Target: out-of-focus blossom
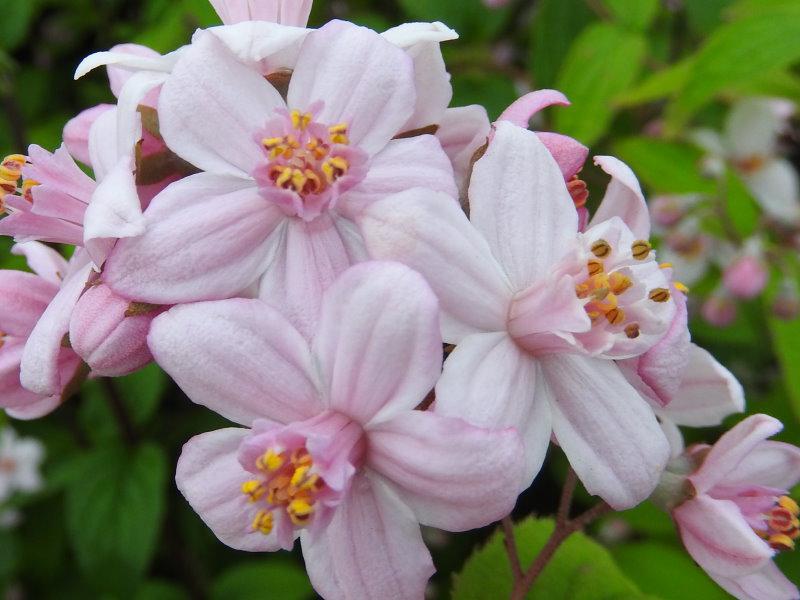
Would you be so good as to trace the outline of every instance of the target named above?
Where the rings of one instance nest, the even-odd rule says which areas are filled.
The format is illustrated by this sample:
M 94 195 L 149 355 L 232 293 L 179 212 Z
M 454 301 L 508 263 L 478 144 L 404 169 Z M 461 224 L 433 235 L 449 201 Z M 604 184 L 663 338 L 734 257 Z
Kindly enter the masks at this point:
M 210 2 L 224 23 L 230 25 L 244 21 L 266 21 L 298 27 L 305 27 L 312 7 L 312 0 L 210 0 Z
M 788 278 L 784 278 L 781 282 L 772 304 L 773 313 L 779 318 L 786 320 L 794 320 L 800 313 L 800 296 L 797 283 L 794 279 Z
M 723 289 L 718 289 L 709 296 L 703 303 L 701 307 L 701 315 L 707 322 L 717 327 L 727 327 L 735 321 L 737 314 L 737 307 L 735 301 Z
M 506 6 L 510 0 L 483 0 L 485 5 L 491 8 L 498 8 Z
M 507 514 L 515 503 L 520 478 L 522 446 L 514 430 L 488 431 L 456 419 L 414 409 L 434 386 L 442 365 L 437 300 L 420 276 L 402 265 L 372 262 L 350 268 L 325 293 L 319 327 L 310 343 L 282 315 L 258 300 L 230 300 L 178 306 L 154 320 L 149 344 L 157 360 L 193 400 L 248 428 L 229 428 L 197 436 L 187 443 L 179 460 L 176 479 L 181 492 L 221 541 L 235 548 L 252 551 L 289 550 L 300 536 L 307 571 L 316 590 L 326 598 L 421 598 L 434 568 L 417 523 L 454 531 L 485 525 Z
M 668 457 L 668 444 L 649 405 L 626 380 L 613 360 L 634 357 L 648 350 L 667 332 L 676 310 L 665 275 L 654 260 L 649 241 L 649 218 L 639 186 L 630 170 L 616 159 L 601 156 L 595 160 L 613 177 L 603 202 L 585 234 L 578 232 L 578 216 L 559 167 L 537 135 L 507 122 L 499 122 L 486 154 L 475 165 L 470 186 L 470 218 L 444 196 L 416 190 L 376 202 L 363 213 L 361 223 L 372 256 L 400 260 L 424 274 L 442 302 L 444 340 L 458 345 L 447 361 L 436 391 L 436 411 L 446 415 L 463 415 L 478 426 L 517 426 L 526 440 L 525 487 L 539 470 L 552 432 L 588 490 L 618 508 L 632 506 L 650 494 Z
M 12 252 L 25 255 L 31 268 L 35 274 L 8 270 L 0 271 L 0 329 L 3 333 L 0 345 L 0 405 L 12 416 L 19 418 L 37 418 L 54 410 L 62 401 L 62 396 L 78 370 L 80 359 L 73 350 L 62 344 L 68 330 L 70 314 L 88 278 L 91 266 L 85 253 L 79 251 L 68 264 L 55 250 L 35 241 L 15 245 Z
M 11 427 L 5 426 L 0 429 L 0 505 L 14 494 L 18 492 L 32 493 L 40 490 L 43 484 L 40 472 L 40 467 L 44 457 L 44 447 L 37 439 L 26 437 L 21 438 Z
M 740 254 L 723 270 L 723 284 L 729 293 L 735 297 L 743 299 L 752 299 L 763 291 L 768 281 L 768 268 L 761 255 L 761 245 L 755 238 L 746 242 Z
M 790 600 L 800 598 L 797 588 L 778 569 L 771 560 L 777 552 L 793 549 L 800 532 L 799 509 L 787 492 L 800 480 L 800 449 L 788 444 L 767 440 L 782 429 L 780 421 L 766 415 L 754 415 L 744 420 L 720 438 L 714 446 L 696 445 L 671 462 L 659 488 L 659 503 L 670 510 L 688 553 L 722 588 L 740 600 Z
M 261 296 L 285 312 L 303 331 L 310 332 L 317 317 L 322 291 L 348 266 L 367 257 L 354 218 L 376 199 L 417 185 L 456 196 L 451 164 L 434 137 L 429 134 L 394 140 L 415 109 L 412 61 L 403 51 L 368 29 L 341 22 L 333 22 L 307 36 L 285 99 L 258 73 L 244 66 L 210 32 L 197 37 L 178 63 L 161 92 L 159 114 L 162 134 L 170 149 L 205 172 L 174 183 L 152 201 L 145 213 L 145 235 L 119 242 L 106 267 L 103 279 L 119 294 L 148 302 L 163 304 L 228 297 L 262 277 Z M 215 108 L 219 102 L 237 109 L 220 112 Z

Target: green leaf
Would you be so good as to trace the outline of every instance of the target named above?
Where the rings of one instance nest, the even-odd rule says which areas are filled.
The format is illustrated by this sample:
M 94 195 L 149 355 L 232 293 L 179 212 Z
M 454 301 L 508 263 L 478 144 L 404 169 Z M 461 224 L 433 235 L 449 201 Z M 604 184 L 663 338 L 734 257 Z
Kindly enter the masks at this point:
M 711 32 L 719 24 L 724 10 L 731 2 L 731 0 L 686 0 L 685 5 L 685 9 L 690 27 L 696 32 L 705 35 Z
M 307 575 L 295 562 L 276 556 L 269 556 L 261 560 L 242 563 L 226 571 L 214 582 L 211 593 L 211 600 L 256 600 L 264 597 L 265 590 L 269 590 L 269 600 L 304 600 L 313 594 Z
M 747 18 L 720 27 L 700 50 L 685 86 L 667 112 L 669 130 L 674 133 L 680 130 L 695 112 L 726 87 L 768 71 L 773 71 L 792 64 L 800 58 L 800 5 L 796 5 L 770 11 L 762 11 Z
M 615 98 L 614 103 L 619 106 L 635 105 L 661 99 L 672 95 L 684 85 L 694 64 L 691 59 L 686 59 L 665 68 L 652 75 L 636 86 L 624 92 Z
M 684 600 L 688 598 L 701 598 L 705 600 L 724 600 L 731 598 L 720 588 L 696 565 L 683 548 L 665 543 L 651 542 L 637 542 L 614 547 L 612 553 L 618 565 L 639 587 L 644 592 L 656 595 L 665 600 Z
M 78 563 L 90 582 L 99 589 L 118 592 L 130 589 L 144 573 L 154 553 L 164 512 L 167 477 L 167 461 L 162 449 L 151 444 L 145 444 L 136 449 L 108 446 L 87 454 L 83 459 L 79 475 L 71 481 L 66 491 L 66 525 L 70 541 Z
M 555 87 L 558 73 L 573 41 L 592 19 L 592 14 L 584 0 L 542 0 L 538 2 L 533 24 L 530 30 L 531 64 L 531 74 L 536 88 L 550 88 Z
M 166 581 L 153 580 L 144 583 L 138 590 L 134 600 L 189 600 L 189 595 L 177 585 Z
M 692 146 L 680 143 L 645 137 L 633 137 L 620 140 L 613 146 L 615 154 L 628 164 L 653 193 L 712 193 L 716 190 L 714 183 L 700 174 L 698 166 L 701 158 L 701 152 Z
M 734 171 L 728 170 L 726 177 L 726 211 L 735 230 L 741 237 L 746 238 L 755 232 L 761 212 L 758 205 L 741 179 Z
M 488 10 L 481 0 L 438 0 L 434 3 L 430 0 L 397 0 L 410 20 L 429 22 L 440 21 L 454 29 L 465 39 L 479 38 L 484 39 L 494 34 L 504 22 L 508 10 Z
M 573 104 L 570 108 L 557 111 L 555 122 L 558 131 L 576 138 L 585 144 L 590 145 L 597 141 L 607 130 L 613 118 L 612 100 L 631 85 L 639 73 L 647 48 L 645 38 L 641 35 L 607 23 L 597 23 L 587 28 L 574 42 L 565 61 L 556 87 L 564 92 Z
M 637 30 L 645 30 L 650 26 L 658 13 L 659 5 L 659 0 L 603 0 L 603 3 L 609 11 L 614 19 L 622 25 Z
M 509 79 L 501 75 L 469 72 L 471 73 L 453 75 L 452 82 L 454 92 L 453 105 L 460 106 L 475 104 L 480 104 L 485 107 L 491 120 L 496 119 L 518 96 L 514 83 Z
M 609 519 L 615 519 L 620 518 L 627 522 L 630 527 L 635 531 L 649 536 L 670 539 L 674 538 L 675 532 L 674 525 L 669 515 L 659 509 L 653 504 L 649 502 L 645 502 L 633 508 L 613 515 Z
M 114 380 L 115 384 L 119 390 L 132 420 L 135 425 L 144 425 L 153 417 L 168 385 L 169 381 L 163 370 L 154 363 L 147 366 L 132 374 Z
M 777 70 L 768 72 L 762 75 L 746 79 L 736 83 L 730 87 L 732 91 L 740 95 L 759 96 L 769 96 L 786 98 L 800 103 L 800 79 L 797 75 L 786 70 Z
M 784 384 L 788 394 L 796 418 L 800 421 L 800 368 L 800 346 L 797 342 L 800 337 L 800 318 L 789 321 L 780 320 L 771 315 L 771 311 L 768 307 L 767 320 L 774 350 L 780 366 Z
M 573 600 L 583 597 L 587 600 L 636 599 L 642 597 L 635 584 L 628 580 L 614 562 L 607 550 L 582 533 L 575 533 L 565 541 L 542 572 L 530 592 L 528 598 L 545 598 L 549 600 Z M 487 598 L 506 598 L 510 596 L 512 585 L 512 575 L 504 545 L 503 533 L 497 530 L 484 547 L 479 549 L 470 557 L 461 573 L 454 576 L 452 600 L 483 600 Z M 519 555 L 523 566 L 530 565 L 547 541 L 554 528 L 553 520 L 529 518 L 515 526 L 515 536 Z
M 0 48 L 7 50 L 13 50 L 23 42 L 28 36 L 29 28 L 38 9 L 38 0 L 17 0 L 17 1 L 6 3 L 3 8 L 2 19 L 0 19 Z

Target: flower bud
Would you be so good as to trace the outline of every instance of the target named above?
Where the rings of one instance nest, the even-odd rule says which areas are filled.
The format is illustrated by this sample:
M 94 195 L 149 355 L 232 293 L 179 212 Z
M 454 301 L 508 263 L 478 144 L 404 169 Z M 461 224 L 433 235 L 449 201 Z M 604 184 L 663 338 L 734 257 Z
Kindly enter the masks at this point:
M 768 271 L 766 266 L 758 255 L 746 254 L 735 260 L 725 268 L 723 276 L 723 283 L 725 287 L 733 296 L 744 299 L 752 299 L 762 292 L 768 281 Z
M 137 370 L 149 363 L 152 359 L 146 340 L 152 320 L 163 311 L 162 307 L 132 302 L 127 299 L 117 295 L 106 285 L 101 283 L 86 290 L 75 307 L 70 324 L 70 341 L 73 349 L 91 368 L 95 375 L 113 377 L 125 375 Z
M 737 310 L 735 302 L 727 295 L 723 292 L 717 291 L 708 298 L 703 304 L 701 308 L 701 313 L 704 319 L 709 323 L 718 327 L 726 327 L 732 323 L 736 318 Z

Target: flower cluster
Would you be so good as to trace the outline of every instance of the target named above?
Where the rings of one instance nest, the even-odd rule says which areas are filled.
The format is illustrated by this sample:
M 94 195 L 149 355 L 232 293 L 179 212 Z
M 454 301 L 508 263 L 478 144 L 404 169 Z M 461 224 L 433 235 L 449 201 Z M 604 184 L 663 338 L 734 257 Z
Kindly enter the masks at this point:
M 775 549 L 790 548 L 797 533 L 797 509 L 785 491 L 797 480 L 800 455 L 794 447 L 764 450 L 778 463 L 739 468 L 746 445 L 734 430 L 713 449 L 683 448 L 678 426 L 710 426 L 743 409 L 743 391 L 731 374 L 689 338 L 685 287 L 651 247 L 651 216 L 635 174 L 616 157 L 596 156 L 593 165 L 611 178 L 600 206 L 590 216 L 581 172 L 589 150 L 569 136 L 526 129 L 535 112 L 568 99 L 549 89 L 521 97 L 493 124 L 481 106 L 450 107 L 452 92 L 439 45 L 457 36 L 441 23 L 404 24 L 381 34 L 340 20 L 308 30 L 310 3 L 284 0 L 211 0 L 225 24 L 196 32 L 190 44 L 163 56 L 141 46 L 123 45 L 85 58 L 76 75 L 106 65 L 116 104 L 93 107 L 70 121 L 54 154 L 36 146 L 4 160 L 0 173 L 5 192 L 0 232 L 13 237 L 33 272 L 0 271 L 3 406 L 13 418 L 38 418 L 57 408 L 87 376 L 123 376 L 154 360 L 194 400 L 239 425 L 196 436 L 185 445 L 177 467 L 177 487 L 222 543 L 252 552 L 291 549 L 299 537 L 310 579 L 325 598 L 421 598 L 434 568 L 418 525 L 460 532 L 506 517 L 539 472 L 551 442 L 561 448 L 587 490 L 620 511 L 656 495 L 668 500 L 690 553 L 726 588 L 743 598 L 796 598 L 797 591 L 768 561 Z M 702 551 L 704 538 L 694 525 L 743 534 L 716 538 L 720 554 L 740 553 L 756 584 Z M 693 475 L 670 475 L 677 455 L 697 468 Z M 76 246 L 68 261 L 48 243 Z M 766 581 L 783 595 L 748 591 Z M 727 522 L 702 523 L 723 510 Z M 443 343 L 456 346 L 444 361 Z
M 19 512 L 11 508 L 5 508 L 3 505 L 19 492 L 30 493 L 38 491 L 42 486 L 42 481 L 39 469 L 44 456 L 44 450 L 42 444 L 34 438 L 20 438 L 11 427 L 6 426 L 0 429 L 0 529 L 12 526 L 18 522 L 20 518 Z

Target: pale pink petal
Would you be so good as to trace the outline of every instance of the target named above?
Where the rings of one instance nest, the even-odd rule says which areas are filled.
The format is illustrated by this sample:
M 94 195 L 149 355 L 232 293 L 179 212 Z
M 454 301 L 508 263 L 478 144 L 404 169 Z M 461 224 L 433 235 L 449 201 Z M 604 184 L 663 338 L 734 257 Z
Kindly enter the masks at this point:
M 373 258 L 401 261 L 424 275 L 436 293 L 448 321 L 445 327 L 445 341 L 456 343 L 463 335 L 477 331 L 505 331 L 508 310 L 513 293 L 506 278 L 483 238 L 472 227 L 458 204 L 449 196 L 420 189 L 414 189 L 374 203 L 367 208 L 359 220 L 368 250 Z
M 775 159 L 770 161 L 763 167 L 755 172 L 744 177 L 745 181 L 762 208 L 772 217 L 785 223 L 796 224 L 800 219 L 800 180 L 792 163 L 784 159 Z
M 108 260 L 103 274 L 104 280 L 119 294 L 142 301 L 163 304 L 230 297 L 251 284 L 266 269 L 270 245 L 269 236 L 285 217 L 279 209 L 259 195 L 257 189 L 244 180 L 201 173 L 172 184 L 153 200 L 144 214 L 146 231 L 139 237 L 120 240 Z
M 38 399 L 30 403 L 26 403 L 15 407 L 10 407 L 5 409 L 7 415 L 14 419 L 21 420 L 32 420 L 40 418 L 49 414 L 59 407 L 62 402 L 62 398 L 58 395 L 48 396 L 44 397 L 35 395 Z
M 589 152 L 588 148 L 573 138 L 560 134 L 548 132 L 536 132 L 536 134 L 553 156 L 560 168 L 563 176 L 566 181 L 572 179 L 583 167 Z
M 0 235 L 12 236 L 18 242 L 24 243 L 34 241 L 39 241 L 77 245 L 82 245 L 83 229 L 80 225 L 38 215 L 30 211 L 30 205 L 24 200 L 19 200 L 29 205 L 18 212 L 14 212 L 0 219 Z M 5 206 L 10 206 L 12 196 L 7 196 Z
M 274 551 L 281 547 L 275 535 L 267 536 L 253 530 L 251 524 L 257 510 L 241 490 L 242 484 L 252 478 L 252 474 L 244 470 L 240 464 L 237 455 L 239 446 L 250 431 L 240 428 L 226 428 L 196 436 L 185 444 L 177 464 L 175 480 L 178 488 L 192 507 L 221 542 L 235 549 L 256 552 Z
M 292 26 L 305 27 L 312 7 L 312 0 L 209 0 L 225 25 L 231 25 L 245 21 L 267 21 Z
M 115 168 L 119 160 L 118 110 L 116 106 L 114 108 L 99 115 L 92 125 L 89 134 L 88 149 L 89 147 L 90 165 L 93 170 L 95 178 L 100 181 Z
M 317 326 L 323 294 L 341 273 L 358 260 L 359 256 L 351 256 L 339 230 L 330 215 L 325 214 L 311 222 L 305 222 L 299 219 L 287 219 L 284 226 L 273 234 L 278 246 L 275 255 L 260 282 L 259 297 L 280 311 L 306 337 L 310 339 Z
M 67 262 L 58 251 L 51 247 L 38 242 L 16 243 L 11 249 L 11 253 L 18 256 L 24 256 L 28 265 L 33 272 L 46 281 L 59 286 L 68 273 L 69 267 Z
M 800 596 L 797 586 L 788 579 L 771 560 L 761 568 L 754 572 L 737 576 L 725 577 L 712 573 L 708 573 L 723 589 L 740 600 L 797 600 Z
M 541 356 L 542 370 L 547 383 L 546 389 L 550 396 L 554 435 L 589 493 L 600 496 L 618 511 L 637 505 L 651 494 L 657 483 L 669 457 L 669 445 L 649 405 L 627 382 L 617 366 L 611 361 L 568 354 Z
M 416 98 L 412 60 L 401 50 L 371 30 L 340 21 L 333 21 L 306 37 L 290 83 L 287 103 L 291 109 L 308 110 L 316 102 L 323 101 L 324 105 L 317 114 L 317 120 L 331 125 L 341 122 L 349 123 L 348 135 L 352 144 L 373 155 L 383 148 L 402 128 L 413 112 Z
M 443 372 L 436 386 L 435 412 L 445 416 L 462 418 L 479 427 L 494 428 L 516 427 L 520 432 L 525 446 L 523 471 L 518 490 L 528 487 L 542 466 L 549 443 L 551 430 L 549 406 L 545 398 L 541 398 L 536 394 L 540 378 L 535 359 L 520 349 L 506 333 L 473 334 L 463 339 L 445 362 Z
M 3 343 L 0 347 L 0 407 L 5 409 L 26 406 L 37 402 L 42 397 L 22 387 L 20 380 L 20 365 L 25 344 L 26 338 L 9 336 L 4 338 Z
M 474 158 L 477 150 L 487 142 L 491 127 L 485 107 L 477 105 L 452 108 L 447 109 L 441 119 L 436 135 L 453 165 L 456 181 L 461 195 L 465 197 Z
M 6 335 L 25 337 L 30 333 L 46 308 L 58 291 L 58 286 L 33 274 L 19 271 L 7 270 L 0 270 L 0 331 Z
M 62 144 L 55 152 L 51 153 L 36 145 L 30 145 L 28 152 L 30 163 L 23 168 L 23 175 L 38 182 L 43 185 L 57 190 L 75 199 L 80 200 L 86 203 L 95 189 L 95 182 L 79 168 L 68 152 L 66 146 Z
M 133 74 L 132 70 L 121 68 L 113 64 L 108 64 L 107 71 L 111 90 L 115 97 L 119 97 L 123 87 Z M 160 54 L 154 50 L 145 46 L 131 43 L 117 45 L 111 48 L 109 52 L 114 53 L 127 54 L 133 56 L 155 59 L 160 58 Z
M 117 153 L 115 163 L 127 156 L 133 155 L 137 144 L 143 137 L 143 128 L 141 115 L 138 109 L 141 104 L 155 109 L 159 98 L 158 89 L 170 76 L 164 73 L 144 71 L 135 74 L 127 81 L 118 99 L 116 115 L 117 119 L 117 137 L 116 141 Z M 159 113 L 159 125 L 163 122 Z
M 256 137 L 276 108 L 285 106 L 279 94 L 259 73 L 241 64 L 226 46 L 214 34 L 208 33 L 195 36 L 192 46 L 182 56 L 161 91 L 159 102 L 160 131 L 166 143 L 175 153 L 202 170 L 218 174 L 248 178 L 264 155 Z
M 107 51 L 94 53 L 83 59 L 76 69 L 74 76 L 76 80 L 84 76 L 89 72 L 101 66 L 114 66 L 132 71 L 152 71 L 168 73 L 172 70 L 176 61 L 183 52 L 184 48 L 178 50 L 163 56 L 158 55 L 148 56 L 126 52 L 115 52 Z
M 438 318 L 438 303 L 432 291 L 419 274 L 404 266 L 394 263 L 368 262 L 350 268 L 329 288 L 323 299 L 319 328 L 313 342 L 313 347 L 325 384 L 330 388 L 329 405 L 363 424 L 388 418 L 400 411 L 415 408 L 433 387 L 441 369 L 442 352 Z
M 415 22 L 411 23 L 406 23 L 396 26 L 385 31 L 380 35 L 393 44 L 405 50 L 422 43 L 451 41 L 459 38 L 458 33 L 441 22 L 434 22 L 430 23 L 422 22 Z
M 110 104 L 100 104 L 91 108 L 84 110 L 66 124 L 63 131 L 63 136 L 64 142 L 70 154 L 76 159 L 87 165 L 91 165 L 91 159 L 89 151 L 89 133 L 93 124 L 99 116 L 115 107 Z
M 527 129 L 531 118 L 540 111 L 552 105 L 568 106 L 571 104 L 564 94 L 556 90 L 547 89 L 543 89 L 528 93 L 517 100 L 508 107 L 499 117 L 498 121 L 507 121 L 523 129 Z
M 735 470 L 726 476 L 722 484 L 726 486 L 747 485 L 759 485 L 767 487 L 790 490 L 800 481 L 800 448 L 787 443 L 772 441 L 764 441 L 756 446 L 748 455 L 744 457 Z
M 650 235 L 650 218 L 648 209 L 638 181 L 634 173 L 625 163 L 611 156 L 594 156 L 595 164 L 612 177 L 602 201 L 592 218 L 589 226 L 595 225 L 616 216 L 622 219 L 637 238 L 647 240 Z
M 573 245 L 578 226 L 575 208 L 560 171 L 553 158 L 535 134 L 507 122 L 498 122 L 496 134 L 485 155 L 475 164 L 469 190 L 470 220 L 486 239 L 494 255 L 504 268 L 516 290 L 522 290 L 548 273 Z
M 729 577 L 733 577 L 755 571 L 765 565 L 774 554 L 766 542 L 759 538 L 744 518 L 735 503 L 731 501 L 714 499 L 701 493 L 696 497 L 682 504 L 673 510 L 673 516 L 679 529 L 682 540 L 692 558 L 706 571 Z
M 243 64 L 265 76 L 282 69 L 292 69 L 296 63 L 302 43 L 311 30 L 297 27 L 292 27 L 264 21 L 244 21 L 237 24 L 211 28 L 208 30 L 220 39 Z
M 305 530 L 301 534 L 303 554 L 309 576 L 316 591 L 327 600 L 381 600 L 390 598 L 400 600 L 416 600 L 423 598 L 428 579 L 435 571 L 430 555 L 422 539 L 418 524 L 410 510 L 388 490 L 382 482 L 364 476 L 355 478 L 349 495 L 338 508 L 330 524 L 315 537 Z
M 322 408 L 308 344 L 283 316 L 259 300 L 235 299 L 178 306 L 156 318 L 152 323 L 148 343 L 157 362 L 181 387 L 194 402 L 208 407 L 234 422 L 248 425 L 256 418 L 264 418 L 283 423 L 303 420 L 321 412 Z
M 454 182 L 452 165 L 435 137 L 428 135 L 422 135 L 407 139 L 393 140 L 380 152 L 372 160 L 366 177 L 356 186 L 343 195 L 337 202 L 337 210 L 354 221 L 368 204 L 394 194 L 418 187 L 435 192 L 446 193 L 454 198 L 458 198 L 458 191 Z
M 774 100 L 764 98 L 750 97 L 739 100 L 728 114 L 725 125 L 725 141 L 731 154 L 736 158 L 747 158 L 755 156 L 768 156 L 774 154 L 779 136 L 786 127 L 788 118 L 784 110 L 775 110 Z
M 68 277 L 39 320 L 29 336 L 22 359 L 20 379 L 24 387 L 41 395 L 53 395 L 61 392 L 61 388 L 68 382 L 62 380 L 58 362 L 62 347 L 62 342 L 69 329 L 69 320 L 74 307 L 87 282 L 92 265 L 88 263 Z
M 731 373 L 702 348 L 692 344 L 690 348 L 688 365 L 683 374 L 680 386 L 671 403 L 660 411 L 678 424 L 693 427 L 707 427 L 719 425 L 725 417 L 744 410 L 744 391 L 741 385 Z
M 521 478 L 523 447 L 515 429 L 492 430 L 475 427 L 459 419 L 444 417 L 430 412 L 410 411 L 368 429 L 369 447 L 367 465 L 388 480 L 404 502 L 409 505 L 422 524 L 452 531 L 463 531 L 487 525 L 508 515 L 514 507 Z
M 782 430 L 783 426 L 781 422 L 767 415 L 757 414 L 749 417 L 724 434 L 714 445 L 709 452 L 700 467 L 690 478 L 698 493 L 704 493 L 734 473 L 744 459 L 767 439 Z

